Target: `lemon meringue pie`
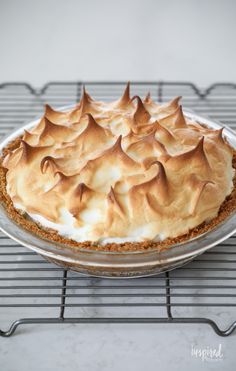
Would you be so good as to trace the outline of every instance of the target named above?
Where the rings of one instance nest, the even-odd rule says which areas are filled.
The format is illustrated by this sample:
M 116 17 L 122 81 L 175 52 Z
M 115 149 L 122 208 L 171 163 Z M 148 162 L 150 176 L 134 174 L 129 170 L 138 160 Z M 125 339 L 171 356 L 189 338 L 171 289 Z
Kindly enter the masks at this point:
M 166 104 L 156 104 L 148 94 L 143 100 L 138 96 L 130 97 L 130 88 L 128 84 L 121 98 L 114 102 L 105 103 L 92 99 L 85 89 L 78 105 L 70 110 L 59 112 L 46 105 L 44 115 L 30 131 L 25 131 L 22 137 L 6 152 L 2 162 L 5 173 L 6 194 L 15 210 L 43 230 L 55 232 L 63 238 L 81 243 L 87 241 L 92 244 L 99 245 L 152 242 L 162 241 L 184 235 L 203 223 L 210 223 L 218 214 L 221 206 L 233 189 L 234 168 L 232 164 L 234 151 L 225 138 L 221 130 L 214 130 L 190 119 L 184 114 L 178 97 Z

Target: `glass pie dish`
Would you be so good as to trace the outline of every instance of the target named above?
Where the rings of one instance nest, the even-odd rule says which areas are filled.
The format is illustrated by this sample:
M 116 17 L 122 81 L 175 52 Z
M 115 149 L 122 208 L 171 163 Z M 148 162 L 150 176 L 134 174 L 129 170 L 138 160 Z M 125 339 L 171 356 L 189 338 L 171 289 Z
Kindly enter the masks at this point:
M 75 250 L 63 244 L 42 238 L 25 229 L 16 223 L 11 219 L 3 205 L 0 205 L 0 228 L 2 232 L 20 244 L 32 250 L 41 255 L 50 261 L 68 269 L 95 276 L 115 277 L 120 278 L 147 276 L 157 274 L 181 266 L 200 254 L 223 241 L 236 232 L 236 213 L 234 212 L 222 222 L 209 231 L 183 242 L 173 245 L 162 251 L 156 249 L 152 249 L 137 251 L 114 252 L 82 249 L 78 248 Z M 218 129 L 222 128 L 222 124 L 200 116 L 187 110 L 183 110 L 186 117 L 214 129 Z M 9 143 L 22 134 L 25 129 L 28 130 L 36 124 L 40 119 L 36 119 L 10 134 L 0 144 L 1 152 Z M 232 146 L 236 149 L 236 135 L 229 127 L 224 127 L 224 135 Z M 63 110 L 71 109 L 71 107 L 65 107 Z

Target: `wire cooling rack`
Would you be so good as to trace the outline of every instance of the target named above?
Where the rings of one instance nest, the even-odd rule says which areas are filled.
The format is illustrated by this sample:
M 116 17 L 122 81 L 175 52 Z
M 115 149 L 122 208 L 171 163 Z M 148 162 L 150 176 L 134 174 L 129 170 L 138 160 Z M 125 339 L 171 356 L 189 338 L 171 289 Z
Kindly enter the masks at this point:
M 229 336 L 236 329 L 236 235 L 225 242 L 204 254 L 182 268 L 156 276 L 129 280 L 121 279 L 111 280 L 83 276 L 63 269 L 48 262 L 33 252 L 27 250 L 0 233 L 0 329 L 0 336 L 10 337 L 20 325 L 71 323 L 176 323 L 209 324 L 219 336 Z M 50 82 L 38 90 L 25 83 L 10 83 L 0 84 L 0 137 L 4 135 L 43 112 L 43 106 L 46 102 L 56 107 L 77 103 L 81 95 L 83 82 Z M 193 109 L 197 112 L 219 120 L 236 129 L 236 84 L 215 84 L 203 90 L 191 83 L 153 82 L 134 82 L 132 86 L 133 93 L 144 96 L 147 91 L 151 92 L 153 99 L 160 101 L 167 101 L 177 95 L 182 95 L 184 106 Z M 96 98 L 106 101 L 119 98 L 126 82 L 85 82 L 89 93 Z

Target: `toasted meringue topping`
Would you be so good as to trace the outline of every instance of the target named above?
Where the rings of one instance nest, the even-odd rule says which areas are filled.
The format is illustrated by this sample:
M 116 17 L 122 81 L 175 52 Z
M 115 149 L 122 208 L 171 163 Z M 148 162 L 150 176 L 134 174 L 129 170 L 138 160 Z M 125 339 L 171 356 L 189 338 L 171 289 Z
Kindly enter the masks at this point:
M 106 103 L 94 101 L 84 89 L 81 101 L 72 111 L 59 112 L 46 105 L 44 116 L 31 131 L 25 131 L 19 146 L 8 154 L 2 164 L 7 170 L 7 191 L 15 207 L 23 210 L 44 227 L 54 228 L 63 236 L 79 241 L 93 241 L 97 243 L 156 240 L 180 236 L 205 221 L 209 221 L 216 216 L 222 203 L 232 190 L 234 173 L 232 165 L 233 150 L 223 136 L 223 130 L 214 130 L 189 119 L 184 115 L 179 96 L 167 104 L 160 105 L 154 102 L 149 93 L 143 101 L 139 96 L 130 97 L 130 85 L 128 84 L 121 98 L 114 102 Z

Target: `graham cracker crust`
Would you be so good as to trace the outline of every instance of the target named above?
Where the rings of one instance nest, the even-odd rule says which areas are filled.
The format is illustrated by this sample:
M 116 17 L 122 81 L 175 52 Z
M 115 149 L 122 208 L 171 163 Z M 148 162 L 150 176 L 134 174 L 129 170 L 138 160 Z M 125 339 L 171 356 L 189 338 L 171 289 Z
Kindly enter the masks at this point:
M 142 251 L 153 249 L 157 249 L 158 251 L 162 251 L 178 243 L 184 242 L 207 232 L 213 229 L 236 210 L 236 174 L 233 180 L 234 188 L 232 192 L 221 205 L 218 215 L 209 223 L 205 223 L 205 222 L 189 231 L 187 234 L 173 238 L 168 238 L 161 242 L 152 242 L 148 241 L 142 242 L 127 242 L 118 244 L 114 243 L 107 244 L 103 246 L 88 241 L 86 242 L 79 242 L 60 236 L 57 231 L 43 227 L 31 220 L 26 218 L 26 215 L 22 214 L 14 208 L 12 201 L 6 191 L 6 176 L 7 170 L 2 165 L 2 161 L 10 151 L 17 148 L 20 143 L 21 137 L 18 137 L 3 149 L 2 157 L 0 159 L 0 201 L 6 210 L 10 218 L 13 220 L 23 228 L 44 239 L 58 243 L 58 249 L 64 248 L 60 245 L 63 244 L 75 251 L 77 250 L 84 249 L 99 251 L 121 252 L 130 251 Z M 232 165 L 235 170 L 236 168 L 236 152 L 234 149 Z

